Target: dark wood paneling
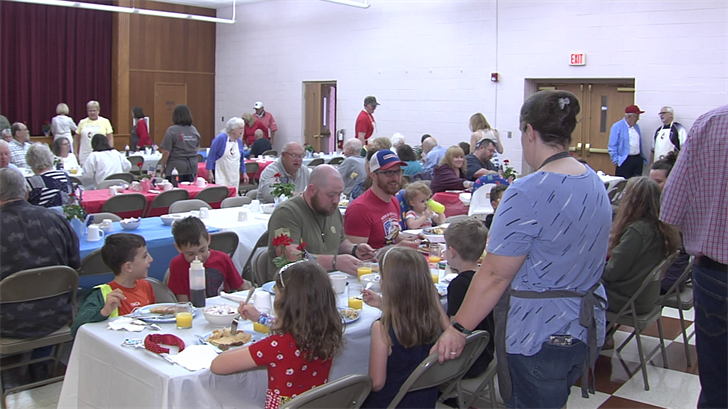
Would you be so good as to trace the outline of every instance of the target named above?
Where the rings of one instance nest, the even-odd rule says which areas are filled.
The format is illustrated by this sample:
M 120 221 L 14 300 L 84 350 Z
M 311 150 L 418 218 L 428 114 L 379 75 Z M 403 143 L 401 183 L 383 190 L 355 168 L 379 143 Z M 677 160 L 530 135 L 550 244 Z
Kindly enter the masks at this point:
M 171 123 L 171 118 L 153 118 L 154 104 L 154 83 L 187 83 L 187 103 L 194 117 L 194 124 L 202 136 L 202 146 L 208 146 L 214 134 L 215 40 L 216 24 L 178 19 L 136 15 L 128 15 L 128 29 L 123 20 L 115 19 L 115 33 L 118 37 L 114 43 L 114 92 L 112 96 L 115 105 L 113 121 L 116 133 L 115 146 L 120 150 L 128 143 L 131 126 L 131 107 L 141 106 L 150 118 L 151 126 L 166 127 Z M 216 10 L 147 1 L 119 0 L 117 5 L 132 7 L 210 16 L 216 16 Z

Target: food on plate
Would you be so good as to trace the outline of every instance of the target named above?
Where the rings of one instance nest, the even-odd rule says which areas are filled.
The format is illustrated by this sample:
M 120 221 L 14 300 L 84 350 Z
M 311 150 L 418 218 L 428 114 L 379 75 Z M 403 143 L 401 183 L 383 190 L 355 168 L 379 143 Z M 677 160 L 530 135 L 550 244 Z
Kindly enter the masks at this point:
M 352 321 L 357 319 L 359 315 L 359 310 L 350 308 L 341 308 L 340 310 L 339 308 L 339 313 L 342 317 Z
M 208 314 L 219 315 L 232 315 L 237 314 L 237 310 L 235 308 L 225 305 L 214 305 L 204 309 L 204 312 Z
M 344 208 L 346 208 L 348 206 L 349 202 L 349 200 L 343 200 L 339 202 L 339 207 Z
M 174 304 L 169 306 L 158 306 L 150 308 L 150 313 L 155 314 L 159 314 L 163 315 L 174 314 L 175 312 L 175 308 Z
M 230 328 L 215 329 L 210 336 L 206 340 L 206 341 L 224 351 L 235 346 L 241 346 L 251 341 L 253 335 L 243 332 L 239 332 L 236 334 L 232 334 Z
M 424 229 L 424 233 L 426 234 L 443 235 L 446 229 L 446 227 L 429 227 L 431 228 L 426 228 Z

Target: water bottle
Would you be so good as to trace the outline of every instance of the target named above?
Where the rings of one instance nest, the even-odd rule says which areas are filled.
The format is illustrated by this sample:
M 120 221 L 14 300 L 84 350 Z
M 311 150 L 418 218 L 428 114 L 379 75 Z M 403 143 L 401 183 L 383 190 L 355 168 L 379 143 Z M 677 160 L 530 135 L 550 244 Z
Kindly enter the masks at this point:
M 195 307 L 204 307 L 206 300 L 206 284 L 205 269 L 202 262 L 195 256 L 195 260 L 190 265 L 189 272 L 190 294 L 190 300 Z
M 445 206 L 442 204 L 433 200 L 434 199 L 429 199 L 427 203 L 427 207 L 431 210 L 438 214 L 443 214 L 445 211 Z

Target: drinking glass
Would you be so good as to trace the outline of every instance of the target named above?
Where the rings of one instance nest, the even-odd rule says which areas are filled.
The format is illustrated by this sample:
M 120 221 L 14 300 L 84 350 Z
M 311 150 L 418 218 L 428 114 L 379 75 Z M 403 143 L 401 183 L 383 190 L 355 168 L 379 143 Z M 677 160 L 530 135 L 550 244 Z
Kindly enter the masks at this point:
M 361 310 L 363 307 L 363 303 L 362 294 L 363 288 L 361 284 L 356 283 L 352 283 L 348 285 L 348 306 L 349 308 Z
M 193 315 L 192 312 L 192 306 L 187 302 L 180 302 L 175 304 L 175 313 L 176 323 L 177 329 L 187 329 L 192 328 Z
M 440 273 L 440 269 L 439 264 L 442 259 L 443 255 L 443 249 L 441 245 L 436 243 L 431 243 L 429 250 L 429 262 L 435 265 L 436 273 L 432 273 L 432 279 L 435 284 L 439 283 Z
M 370 261 L 362 260 L 358 263 L 357 273 L 359 282 L 361 282 L 361 277 L 364 275 L 373 273 L 372 272 L 372 264 Z

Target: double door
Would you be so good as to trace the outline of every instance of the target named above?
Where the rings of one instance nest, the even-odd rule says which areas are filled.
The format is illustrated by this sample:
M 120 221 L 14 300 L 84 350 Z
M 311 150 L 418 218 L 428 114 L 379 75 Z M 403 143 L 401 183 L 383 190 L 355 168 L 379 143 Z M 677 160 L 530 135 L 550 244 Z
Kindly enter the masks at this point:
M 537 83 L 538 90 L 565 90 L 574 93 L 580 101 L 581 111 L 576 128 L 572 134 L 572 142 L 568 150 L 576 157 L 584 160 L 596 171 L 600 170 L 607 174 L 613 175 L 615 171 L 615 166 L 611 161 L 608 150 L 609 135 L 612 124 L 624 118 L 624 109 L 634 103 L 634 82 L 616 83 L 569 83 L 541 82 Z

